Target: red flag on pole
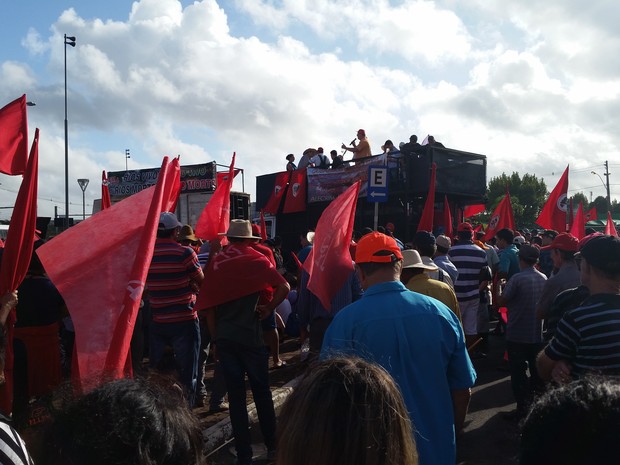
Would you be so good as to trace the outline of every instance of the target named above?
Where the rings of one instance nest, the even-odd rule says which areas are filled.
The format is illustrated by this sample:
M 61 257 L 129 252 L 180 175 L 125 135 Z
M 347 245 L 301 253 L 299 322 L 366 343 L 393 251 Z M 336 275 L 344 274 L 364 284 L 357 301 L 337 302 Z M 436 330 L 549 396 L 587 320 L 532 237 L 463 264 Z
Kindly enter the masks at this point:
M 8 231 L 0 268 L 0 296 L 16 290 L 23 280 L 28 270 L 31 259 L 35 237 L 37 211 L 38 155 L 39 130 L 37 127 L 35 134 L 26 171 L 23 178 L 16 200 L 11 221 L 11 226 Z M 7 341 L 5 359 L 5 382 L 0 388 L 0 408 L 5 414 L 10 414 L 12 410 L 13 394 L 13 327 L 16 320 L 14 308 L 10 313 L 6 321 Z
M 605 234 L 613 236 L 618 237 L 618 233 L 612 218 L 611 214 L 608 210 L 607 215 L 607 221 L 605 229 Z
M 217 182 L 216 186 L 227 180 L 229 176 L 230 171 L 220 171 L 222 172 L 217 172 Z M 235 169 L 234 172 L 234 176 L 232 177 L 236 177 L 237 175 L 241 170 L 239 169 Z
M 573 222 L 569 231 L 575 237 L 580 240 L 585 236 L 585 223 L 586 223 L 582 202 L 580 202 L 576 213 L 573 219 Z
M 14 175 L 23 174 L 26 170 L 28 155 L 28 133 L 26 103 L 26 94 L 0 109 L 0 172 L 10 175 Z
M 165 156 L 156 184 L 117 203 L 71 228 L 39 248 L 37 252 L 49 276 L 65 300 L 75 327 L 75 341 L 78 372 L 74 378 L 81 387 L 88 389 L 106 380 L 124 376 L 129 354 L 130 342 L 152 256 L 160 214 L 171 201 L 163 196 L 170 191 L 180 174 Z M 97 266 L 88 266 L 94 262 Z
M 352 259 L 349 250 L 353 229 L 357 200 L 361 181 L 357 181 L 343 193 L 331 202 L 322 214 L 317 224 L 312 250 L 304 263 L 304 268 L 310 275 L 307 288 L 318 298 L 325 309 L 331 310 L 331 301 L 345 282 L 353 269 Z
M 107 177 L 106 171 L 104 169 L 102 172 L 102 192 L 101 207 L 101 211 L 111 207 L 111 202 L 109 190 L 109 183 Z
M 586 221 L 590 221 L 597 220 L 598 218 L 597 211 L 595 207 L 592 207 L 586 214 Z
M 444 209 L 443 213 L 444 219 L 443 218 L 444 228 L 444 234 L 448 236 L 448 237 L 452 237 L 453 227 L 452 223 L 452 219 L 450 207 L 448 201 L 447 194 L 444 197 Z
M 476 204 L 472 205 L 467 205 L 464 210 L 463 215 L 464 218 L 468 218 L 485 211 L 485 204 Z
M 163 202 L 161 211 L 175 212 L 176 210 L 178 199 L 181 191 L 180 170 L 180 160 L 179 162 L 180 155 L 175 158 L 173 158 L 169 165 L 169 170 L 171 170 L 169 177 L 163 185 L 164 190 L 162 198 L 163 198 Z
M 552 229 L 562 232 L 566 230 L 566 216 L 568 204 L 567 194 L 568 188 L 568 177 L 569 169 L 568 165 L 556 186 L 550 194 L 538 218 L 535 222 L 540 226 L 546 229 Z
M 426 231 L 433 232 L 434 213 L 435 193 L 436 169 L 436 163 L 433 163 L 431 170 L 431 178 L 430 180 L 428 194 L 420 221 L 418 225 L 417 231 Z
M 287 171 L 276 173 L 274 187 L 270 197 L 265 205 L 263 209 L 266 213 L 277 214 L 289 180 L 291 172 Z
M 572 196 L 569 200 L 568 215 L 568 228 L 569 232 L 572 227 L 574 219 L 573 202 Z
M 261 234 L 261 239 L 263 242 L 267 240 L 267 230 L 266 223 L 263 210 L 260 210 Z
M 196 225 L 195 232 L 196 236 L 207 241 L 220 238 L 220 233 L 224 233 L 228 230 L 230 219 L 230 193 L 234 179 L 234 168 L 236 153 L 233 154 L 232 160 L 229 169 L 229 177 L 221 183 L 217 185 L 215 192 L 205 207 Z
M 500 229 L 509 228 L 514 230 L 515 226 L 513 211 L 511 204 L 510 195 L 507 188 L 507 191 L 504 197 L 497 206 L 492 215 L 484 237 L 484 241 L 487 241 L 494 237 L 495 235 Z
M 288 213 L 301 212 L 306 210 L 307 173 L 307 169 L 305 167 L 304 169 L 291 171 L 288 190 L 286 192 L 286 196 L 283 209 L 283 213 Z

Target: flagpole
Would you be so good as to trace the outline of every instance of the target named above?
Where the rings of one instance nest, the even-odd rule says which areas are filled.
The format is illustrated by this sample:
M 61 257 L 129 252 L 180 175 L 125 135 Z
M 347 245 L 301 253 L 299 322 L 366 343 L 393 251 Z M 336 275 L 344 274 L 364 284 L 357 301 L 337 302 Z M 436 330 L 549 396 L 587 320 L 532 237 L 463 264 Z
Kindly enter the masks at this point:
M 76 39 L 73 35 L 68 37 L 65 33 L 64 36 L 64 108 L 65 113 L 64 124 L 65 148 L 65 229 L 69 229 L 69 176 L 68 172 L 69 168 L 68 155 L 68 137 L 67 94 L 67 54 L 66 50 L 67 45 L 75 47 L 76 43 Z

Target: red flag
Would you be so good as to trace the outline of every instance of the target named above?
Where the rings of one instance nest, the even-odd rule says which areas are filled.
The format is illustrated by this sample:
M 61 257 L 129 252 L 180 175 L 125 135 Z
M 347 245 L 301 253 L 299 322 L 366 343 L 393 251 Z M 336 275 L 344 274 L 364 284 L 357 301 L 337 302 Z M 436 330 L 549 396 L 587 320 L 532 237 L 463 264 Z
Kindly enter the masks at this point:
M 467 205 L 464 210 L 463 217 L 466 218 L 471 217 L 477 214 L 485 211 L 485 204 L 475 204 L 473 205 Z
M 109 189 L 109 184 L 105 169 L 102 172 L 102 190 L 101 211 L 111 207 L 111 203 Z
M 540 226 L 546 229 L 552 229 L 562 232 L 566 230 L 566 215 L 568 204 L 567 194 L 568 188 L 568 178 L 569 168 L 568 165 L 556 186 L 550 194 L 536 222 Z
M 569 199 L 568 216 L 568 229 L 569 231 L 572 227 L 574 219 L 573 204 L 573 199 L 571 198 Z
M 598 218 L 597 211 L 595 207 L 593 207 L 587 212 L 585 216 L 586 218 L 586 222 L 589 221 L 597 220 Z
M 297 266 L 299 272 L 303 267 L 303 265 L 295 253 L 291 251 L 290 253 L 294 260 Z
M 585 235 L 585 223 L 586 223 L 582 202 L 580 202 L 576 213 L 574 217 L 573 222 L 570 228 L 569 232 L 578 239 L 581 240 Z
M 312 250 L 304 263 L 304 268 L 310 275 L 307 288 L 318 298 L 325 309 L 331 310 L 331 301 L 346 281 L 353 269 L 353 264 L 349 250 L 353 229 L 357 200 L 361 181 L 357 181 L 343 193 L 331 202 L 322 214 L 317 224 Z
M 514 230 L 515 226 L 513 211 L 511 204 L 510 195 L 507 189 L 506 194 L 497 206 L 492 215 L 484 237 L 484 241 L 487 241 L 494 237 L 498 230 L 505 228 L 509 228 Z
M 11 226 L 8 231 L 0 268 L 0 296 L 17 289 L 23 280 L 29 267 L 35 239 L 37 208 L 38 165 L 38 151 L 39 131 L 37 127 L 35 134 L 26 171 L 23 178 L 16 200 L 11 221 Z M 15 310 L 11 310 L 6 322 L 7 340 L 5 359 L 5 383 L 0 388 L 0 407 L 6 414 L 10 414 L 12 410 L 13 392 L 13 327 L 16 320 Z
M 229 175 L 227 179 L 217 186 L 213 195 L 205 207 L 196 225 L 195 231 L 195 235 L 204 240 L 212 240 L 220 237 L 219 233 L 224 233 L 228 230 L 230 219 L 230 193 L 234 178 L 234 168 L 236 153 L 233 153 L 232 160 L 229 169 Z
M 607 221 L 605 229 L 605 234 L 613 236 L 618 237 L 618 233 L 612 218 L 611 214 L 608 210 L 607 215 Z
M 37 252 L 49 276 L 64 298 L 75 327 L 75 341 L 78 372 L 74 379 L 84 388 L 90 388 L 105 380 L 124 376 L 129 353 L 129 346 L 146 279 L 152 257 L 161 208 L 171 202 L 163 196 L 166 192 L 170 192 L 179 174 L 165 157 L 155 186 L 141 191 L 117 203 L 69 229 L 39 248 Z M 98 266 L 87 266 L 94 262 Z
M 261 234 L 261 240 L 266 242 L 267 238 L 267 229 L 263 210 L 260 210 Z
M 289 182 L 289 187 L 286 192 L 286 196 L 283 209 L 283 213 L 288 213 L 301 212 L 306 210 L 307 173 L 307 169 L 305 167 L 304 169 L 291 171 L 291 174 Z
M 16 175 L 25 173 L 28 156 L 28 133 L 26 103 L 26 94 L 0 109 L 0 172 L 10 175 Z
M 220 171 L 222 172 L 217 172 L 217 184 L 215 185 L 218 185 L 227 180 L 228 180 L 229 175 L 229 171 Z M 232 177 L 236 177 L 237 175 L 241 170 L 242 169 L 235 169 L 234 172 L 234 176 Z
M 266 213 L 277 214 L 289 180 L 291 172 L 287 171 L 276 173 L 275 181 L 273 190 L 271 195 L 267 202 L 263 208 Z
M 434 213 L 435 193 L 436 169 L 436 163 L 432 163 L 431 178 L 430 180 L 428 194 L 420 221 L 418 225 L 417 231 L 426 231 L 433 232 Z
M 164 185 L 163 202 L 161 211 L 175 212 L 179 196 L 181 191 L 180 170 L 180 160 L 179 162 L 180 155 L 172 160 L 168 166 L 169 173 L 168 174 L 169 177 Z
M 452 223 L 452 219 L 450 207 L 448 201 L 447 194 L 444 197 L 444 221 L 443 219 L 444 226 L 444 234 L 448 236 L 448 237 L 452 237 L 453 227 Z

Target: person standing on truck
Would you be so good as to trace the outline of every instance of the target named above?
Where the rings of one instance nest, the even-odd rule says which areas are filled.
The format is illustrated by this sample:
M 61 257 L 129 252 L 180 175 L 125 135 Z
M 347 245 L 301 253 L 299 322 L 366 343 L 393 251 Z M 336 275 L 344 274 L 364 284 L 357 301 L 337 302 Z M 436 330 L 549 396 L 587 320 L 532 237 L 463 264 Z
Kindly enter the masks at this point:
M 372 155 L 370 145 L 364 129 L 359 129 L 356 138 L 360 141 L 359 145 L 356 145 L 355 138 L 351 143 L 351 147 L 348 147 L 344 144 L 340 145 L 343 150 L 353 152 L 353 160 L 363 159 Z

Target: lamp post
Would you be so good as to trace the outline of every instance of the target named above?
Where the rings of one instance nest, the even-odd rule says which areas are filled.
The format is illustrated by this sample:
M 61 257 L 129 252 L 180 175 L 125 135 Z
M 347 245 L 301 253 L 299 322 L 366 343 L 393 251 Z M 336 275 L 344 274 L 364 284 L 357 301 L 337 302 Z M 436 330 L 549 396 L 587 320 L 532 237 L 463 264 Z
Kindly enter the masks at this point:
M 64 33 L 64 98 L 64 107 L 65 113 L 64 124 L 65 146 L 65 229 L 68 229 L 69 225 L 69 179 L 68 168 L 69 164 L 68 159 L 68 129 L 67 106 L 67 55 L 66 50 L 67 44 L 75 48 L 76 42 L 76 36 L 68 36 Z
M 606 170 L 607 184 L 600 175 L 595 171 L 591 171 L 591 174 L 598 176 L 601 182 L 605 188 L 606 190 L 606 196 L 608 211 L 611 211 L 611 204 L 610 193 L 609 180 L 608 163 L 606 160 L 605 164 Z
M 83 195 L 83 220 L 85 220 L 85 191 L 89 183 L 89 179 L 82 178 L 77 180 L 78 183 L 82 191 Z
M 130 153 L 130 149 L 125 149 L 125 155 L 126 167 L 126 171 L 128 171 L 128 159 L 131 158 Z

